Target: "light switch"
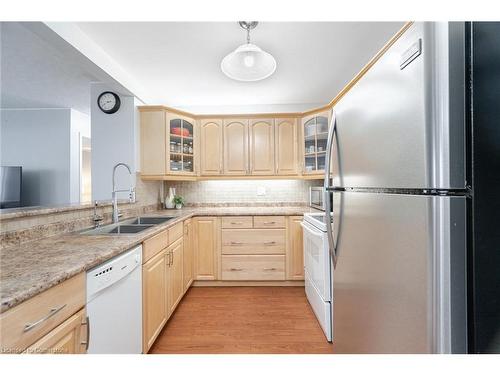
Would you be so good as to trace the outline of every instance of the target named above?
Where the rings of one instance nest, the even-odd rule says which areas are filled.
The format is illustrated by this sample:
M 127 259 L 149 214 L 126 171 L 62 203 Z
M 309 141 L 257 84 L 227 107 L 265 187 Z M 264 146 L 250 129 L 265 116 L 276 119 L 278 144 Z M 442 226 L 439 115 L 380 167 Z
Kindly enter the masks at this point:
M 266 195 L 266 188 L 262 186 L 258 186 L 260 187 L 257 187 L 257 196 L 262 196 Z

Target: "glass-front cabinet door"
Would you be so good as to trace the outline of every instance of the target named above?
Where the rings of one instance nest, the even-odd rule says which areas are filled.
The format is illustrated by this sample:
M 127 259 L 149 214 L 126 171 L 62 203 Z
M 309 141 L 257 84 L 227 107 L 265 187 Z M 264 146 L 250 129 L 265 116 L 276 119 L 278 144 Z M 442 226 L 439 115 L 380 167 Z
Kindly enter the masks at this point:
M 303 154 L 304 160 L 303 174 L 320 174 L 324 173 L 326 157 L 326 151 L 330 112 L 328 111 L 309 116 L 302 119 L 303 129 Z
M 168 140 L 168 149 L 167 156 L 168 170 L 170 174 L 194 174 L 194 138 L 195 124 L 194 120 L 182 116 L 178 116 L 174 114 L 168 114 L 167 118 Z

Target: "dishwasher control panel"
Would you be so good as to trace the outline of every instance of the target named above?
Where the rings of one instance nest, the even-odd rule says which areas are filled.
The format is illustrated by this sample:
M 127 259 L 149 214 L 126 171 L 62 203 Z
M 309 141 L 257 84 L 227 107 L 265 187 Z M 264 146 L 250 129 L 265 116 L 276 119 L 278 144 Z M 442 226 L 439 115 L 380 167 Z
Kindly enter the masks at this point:
M 98 293 L 102 290 L 114 284 L 126 276 L 136 268 L 140 266 L 142 261 L 142 244 L 122 254 L 117 256 L 92 269 L 87 272 L 87 303 Z

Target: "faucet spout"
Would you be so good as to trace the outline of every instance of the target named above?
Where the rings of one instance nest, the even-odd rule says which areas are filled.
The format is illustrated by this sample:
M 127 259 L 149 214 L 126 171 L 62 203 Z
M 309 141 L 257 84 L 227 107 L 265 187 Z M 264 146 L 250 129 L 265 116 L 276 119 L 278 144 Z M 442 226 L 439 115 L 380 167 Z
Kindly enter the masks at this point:
M 118 163 L 113 167 L 112 180 L 112 192 L 113 212 L 112 217 L 113 223 L 117 223 L 119 218 L 118 208 L 117 201 L 117 193 L 121 191 L 127 191 L 125 190 L 116 190 L 116 170 L 121 166 L 125 167 L 128 171 L 131 178 L 132 177 L 132 173 L 131 169 L 129 165 L 125 163 Z M 129 190 L 128 188 L 131 204 L 135 199 L 135 190 L 132 184 L 132 178 L 130 181 L 130 185 Z

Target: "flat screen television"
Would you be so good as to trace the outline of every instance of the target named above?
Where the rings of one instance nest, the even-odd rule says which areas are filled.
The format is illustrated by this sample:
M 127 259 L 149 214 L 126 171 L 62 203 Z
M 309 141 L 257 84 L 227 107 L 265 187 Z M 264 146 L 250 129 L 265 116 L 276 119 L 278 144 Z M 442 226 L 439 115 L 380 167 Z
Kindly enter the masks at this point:
M 22 166 L 0 166 L 0 208 L 13 208 L 21 206 L 21 198 L 22 176 Z

